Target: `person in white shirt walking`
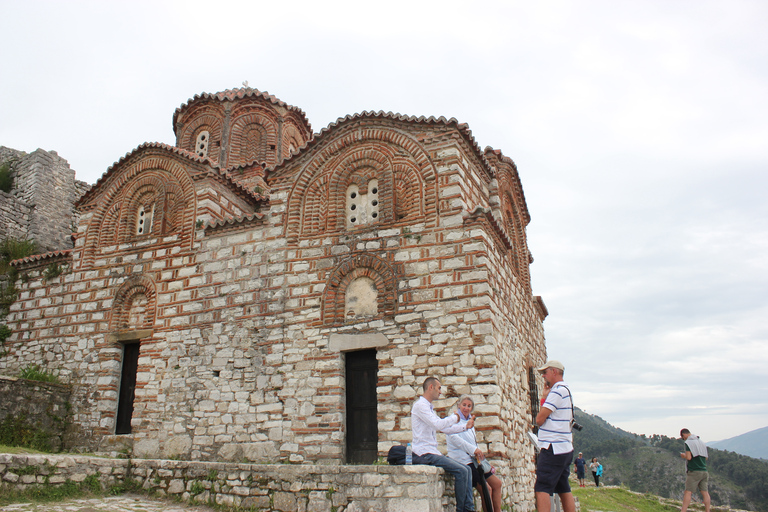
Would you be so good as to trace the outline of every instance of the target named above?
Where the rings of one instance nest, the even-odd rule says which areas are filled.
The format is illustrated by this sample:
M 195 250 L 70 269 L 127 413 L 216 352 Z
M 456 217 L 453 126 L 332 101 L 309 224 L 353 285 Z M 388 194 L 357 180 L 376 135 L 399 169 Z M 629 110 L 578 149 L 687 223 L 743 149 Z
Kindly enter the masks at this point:
M 455 482 L 456 508 L 457 512 L 475 512 L 472 491 L 472 475 L 469 467 L 441 454 L 437 446 L 436 432 L 440 431 L 449 434 L 463 432 L 474 427 L 474 418 L 470 418 L 466 423 L 460 424 L 458 412 L 441 419 L 433 410 L 432 402 L 438 399 L 441 393 L 441 384 L 437 378 L 429 377 L 423 382 L 423 394 L 412 406 L 411 417 L 413 464 L 430 465 L 440 467 L 454 476 Z
M 569 389 L 563 380 L 565 366 L 559 361 L 551 360 L 537 369 L 551 388 L 536 418 L 536 423 L 539 427 L 538 435 L 539 449 L 537 464 L 537 476 L 534 488 L 537 508 L 537 512 L 549 512 L 551 508 L 551 495 L 557 493 L 561 499 L 563 512 L 576 512 L 575 503 L 568 480 L 573 453 L 572 435 L 573 405 L 571 394 Z

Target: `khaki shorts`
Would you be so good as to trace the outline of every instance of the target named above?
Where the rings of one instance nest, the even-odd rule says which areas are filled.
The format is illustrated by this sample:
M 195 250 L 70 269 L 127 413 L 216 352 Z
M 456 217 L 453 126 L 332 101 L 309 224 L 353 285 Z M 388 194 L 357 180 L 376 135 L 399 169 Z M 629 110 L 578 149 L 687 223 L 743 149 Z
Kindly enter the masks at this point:
M 708 471 L 688 471 L 686 476 L 685 491 L 695 493 L 698 489 L 699 492 L 708 492 Z

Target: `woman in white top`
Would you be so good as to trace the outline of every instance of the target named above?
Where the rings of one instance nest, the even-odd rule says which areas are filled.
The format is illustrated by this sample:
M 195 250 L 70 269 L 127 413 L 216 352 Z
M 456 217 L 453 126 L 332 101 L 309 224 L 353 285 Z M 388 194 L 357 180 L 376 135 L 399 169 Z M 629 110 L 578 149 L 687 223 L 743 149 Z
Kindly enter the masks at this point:
M 474 427 L 462 432 L 446 436 L 449 457 L 461 463 L 469 465 L 472 472 L 473 486 L 477 487 L 481 497 L 485 496 L 480 487 L 480 474 L 474 464 L 473 457 L 479 462 L 485 459 L 485 455 L 477 445 Z M 490 488 L 490 494 L 494 512 L 501 512 L 501 494 L 502 482 L 496 475 L 493 467 L 491 471 L 485 474 L 486 482 Z M 463 395 L 458 402 L 459 424 L 466 423 L 469 419 L 474 408 L 474 401 L 467 395 Z

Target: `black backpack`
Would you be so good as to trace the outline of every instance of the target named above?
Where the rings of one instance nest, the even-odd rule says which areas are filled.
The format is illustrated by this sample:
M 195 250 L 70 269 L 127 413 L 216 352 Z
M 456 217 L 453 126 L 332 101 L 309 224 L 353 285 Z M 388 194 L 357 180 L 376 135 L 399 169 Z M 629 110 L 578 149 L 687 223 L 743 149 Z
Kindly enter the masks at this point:
M 405 461 L 406 447 L 402 445 L 394 445 L 389 449 L 388 453 L 387 460 L 390 465 L 404 465 Z

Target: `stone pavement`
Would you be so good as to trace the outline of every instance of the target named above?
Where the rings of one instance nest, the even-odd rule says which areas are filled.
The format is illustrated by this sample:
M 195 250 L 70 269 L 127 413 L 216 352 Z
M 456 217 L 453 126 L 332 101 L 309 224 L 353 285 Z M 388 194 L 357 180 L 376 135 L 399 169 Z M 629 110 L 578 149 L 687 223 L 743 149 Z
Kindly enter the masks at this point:
M 153 499 L 144 496 L 133 494 L 126 494 L 121 496 L 71 500 L 54 503 L 22 503 L 7 505 L 0 507 L 0 511 L 5 512 L 215 512 L 210 507 L 182 504 L 167 500 Z

